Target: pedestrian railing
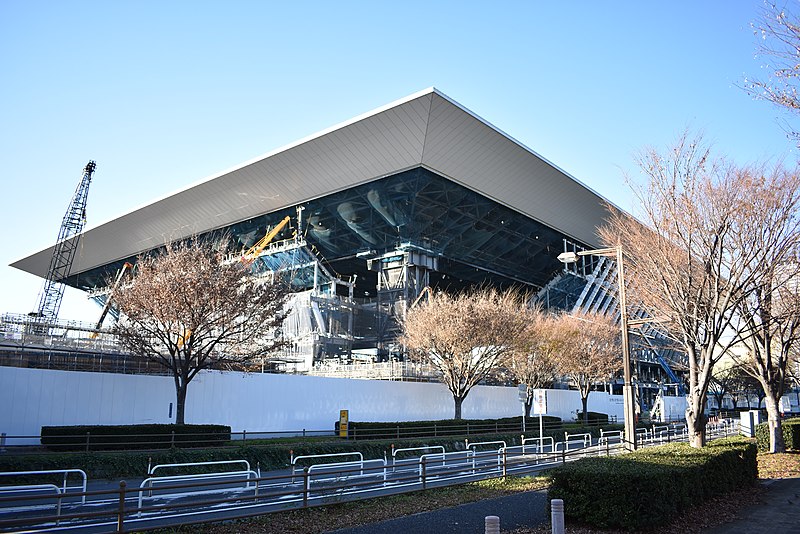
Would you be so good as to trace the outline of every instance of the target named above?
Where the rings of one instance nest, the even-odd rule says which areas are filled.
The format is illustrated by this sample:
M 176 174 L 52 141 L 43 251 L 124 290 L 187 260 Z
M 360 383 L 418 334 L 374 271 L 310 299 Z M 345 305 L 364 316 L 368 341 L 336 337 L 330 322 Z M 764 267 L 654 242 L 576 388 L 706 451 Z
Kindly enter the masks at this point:
M 597 444 L 573 449 L 567 443 L 584 439 L 553 443 L 552 438 L 523 438 L 522 444 L 509 447 L 502 441 L 466 443 L 466 450 L 447 452 L 441 447 L 396 449 L 392 456 L 392 465 L 403 469 L 390 470 L 386 459 L 364 459 L 360 452 L 292 456 L 292 471 L 264 476 L 251 470 L 245 461 L 204 462 L 193 464 L 162 464 L 148 469 L 148 478 L 130 488 L 122 481 L 116 489 L 74 492 L 69 502 L 57 485 L 43 485 L 28 491 L 15 486 L 0 487 L 0 531 L 30 529 L 41 531 L 58 528 L 69 528 L 79 533 L 81 529 L 123 532 L 211 520 L 230 519 L 341 501 L 431 488 L 500 476 L 529 474 L 577 459 L 587 454 L 608 455 L 623 452 L 625 445 L 621 433 L 603 432 Z M 234 465 L 238 470 L 152 476 L 167 469 L 207 469 Z M 730 431 L 731 425 L 720 425 L 719 431 Z M 671 427 L 670 433 L 682 431 Z M 312 463 L 301 468 L 299 463 Z M 537 454 L 529 454 L 533 447 Z
M 522 443 L 522 453 L 524 454 L 527 452 L 526 447 L 531 446 L 528 444 L 535 444 L 536 450 L 535 448 L 534 453 L 539 454 L 546 452 L 555 452 L 555 446 L 554 439 L 550 436 L 546 436 L 531 438 L 525 438 L 523 434 L 521 441 Z
M 43 486 L 48 487 L 53 486 L 57 487 L 61 495 L 65 495 L 70 491 L 75 492 L 79 491 L 86 492 L 87 488 L 87 475 L 82 469 L 63 469 L 59 470 L 18 471 L 14 472 L 0 472 L 0 479 L 5 478 L 19 479 L 21 477 L 26 477 L 39 480 L 55 476 L 61 476 L 61 486 L 48 483 L 44 484 L 33 484 L 36 486 Z M 70 475 L 77 475 L 80 479 L 80 483 L 76 485 L 69 485 Z M 0 491 L 7 491 L 9 486 L 0 486 Z M 86 502 L 84 497 L 81 502 Z

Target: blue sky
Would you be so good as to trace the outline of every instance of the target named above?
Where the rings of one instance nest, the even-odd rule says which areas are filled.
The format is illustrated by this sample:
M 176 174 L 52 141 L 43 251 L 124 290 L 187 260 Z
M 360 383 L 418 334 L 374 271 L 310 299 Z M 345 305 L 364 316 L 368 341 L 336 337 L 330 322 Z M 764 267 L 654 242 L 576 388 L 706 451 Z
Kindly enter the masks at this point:
M 647 145 L 666 147 L 686 128 L 702 130 L 718 151 L 742 163 L 783 158 L 794 165 L 798 152 L 784 132 L 787 116 L 765 102 L 755 101 L 739 88 L 746 77 L 766 76 L 765 59 L 756 57 L 757 38 L 750 26 L 764 5 L 759 1 L 587 2 L 438 1 L 366 2 L 170 1 L 0 1 L 0 174 L 4 190 L 0 258 L 0 312 L 28 313 L 36 304 L 42 281 L 7 264 L 52 244 L 86 161 L 98 161 L 87 207 L 88 226 L 94 226 L 249 159 L 432 85 L 625 209 L 636 209 L 622 175 L 630 172 L 636 181 L 635 153 Z M 100 310 L 77 291 L 68 291 L 61 312 L 62 319 L 96 320 Z

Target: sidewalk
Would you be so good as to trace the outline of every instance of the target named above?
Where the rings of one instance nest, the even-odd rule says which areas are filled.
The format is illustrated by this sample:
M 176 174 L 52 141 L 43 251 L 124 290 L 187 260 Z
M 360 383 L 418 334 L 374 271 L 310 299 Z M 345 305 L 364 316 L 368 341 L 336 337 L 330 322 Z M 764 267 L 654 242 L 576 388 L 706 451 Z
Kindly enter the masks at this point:
M 501 533 L 525 527 L 531 528 L 544 523 L 549 523 L 550 518 L 547 512 L 547 491 L 535 491 L 470 503 L 454 507 L 397 518 L 369 525 L 332 531 L 332 534 L 398 534 L 402 533 L 429 534 L 482 534 L 484 530 L 484 520 L 486 516 L 495 515 L 500 517 Z M 737 514 L 740 518 L 706 531 L 705 534 L 779 534 L 800 532 L 800 478 L 774 480 L 766 482 L 766 489 L 759 503 L 745 507 Z M 567 530 L 571 527 L 567 521 Z
M 401 534 L 405 533 L 424 534 L 484 534 L 485 517 L 491 515 L 500 516 L 501 532 L 523 527 L 531 527 L 549 521 L 546 504 L 546 491 L 531 491 L 503 497 L 478 501 L 454 507 L 397 518 L 369 525 L 332 531 L 336 534 Z
M 766 490 L 759 503 L 743 508 L 737 515 L 741 518 L 707 531 L 707 534 L 776 534 L 796 532 L 800 532 L 800 478 L 770 480 L 765 483 Z

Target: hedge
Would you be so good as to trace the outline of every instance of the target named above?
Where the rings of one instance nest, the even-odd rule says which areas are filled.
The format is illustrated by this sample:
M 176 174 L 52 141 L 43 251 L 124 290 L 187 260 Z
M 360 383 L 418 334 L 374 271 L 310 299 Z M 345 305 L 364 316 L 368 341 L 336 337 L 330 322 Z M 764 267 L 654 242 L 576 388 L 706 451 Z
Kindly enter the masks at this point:
M 695 449 L 684 443 L 676 443 L 637 451 L 631 454 L 613 457 L 585 458 L 550 471 L 551 483 L 548 499 L 564 499 L 566 518 L 602 528 L 621 528 L 633 530 L 650 529 L 669 523 L 676 516 L 692 506 L 735 489 L 754 484 L 757 480 L 757 452 L 756 445 L 741 438 L 718 439 L 701 449 Z
M 348 423 L 348 439 L 393 439 L 427 437 L 438 437 L 490 433 L 511 433 L 521 431 L 522 425 L 521 416 L 496 419 L 468 419 L 457 420 L 453 419 L 430 421 L 378 422 L 358 422 L 352 421 Z M 552 429 L 561 426 L 561 419 L 553 416 L 543 416 L 543 420 L 545 429 Z M 528 429 L 538 429 L 538 416 L 526 418 L 526 425 Z M 334 423 L 335 434 L 339 435 L 339 420 Z
M 800 450 L 800 419 L 788 419 L 781 422 L 782 432 L 786 448 L 794 450 Z M 755 435 L 758 448 L 761 451 L 768 451 L 770 447 L 770 440 L 768 423 L 761 423 L 756 426 Z
M 224 448 L 177 449 L 146 451 L 114 452 L 70 452 L 14 455 L 0 455 L 0 471 L 16 471 L 79 468 L 84 470 L 90 478 L 110 479 L 145 476 L 148 464 L 179 463 L 245 459 L 249 461 L 252 468 L 259 467 L 263 470 L 286 469 L 292 456 L 360 451 L 368 459 L 384 458 L 391 459 L 392 444 L 397 448 L 406 448 L 428 446 L 443 446 L 447 452 L 465 449 L 465 435 L 457 436 L 359 441 L 331 438 L 331 441 L 305 440 L 299 437 L 295 443 L 283 441 L 278 444 L 269 444 L 268 440 L 234 441 Z M 521 445 L 521 432 L 496 434 L 487 434 L 471 437 L 473 441 L 486 441 L 505 440 L 508 446 Z M 600 428 L 596 427 L 588 428 L 570 425 L 574 432 L 587 432 L 597 436 Z M 544 431 L 558 441 L 563 440 L 563 429 Z M 528 434 L 528 438 L 538 435 L 538 428 Z M 612 426 L 603 429 L 620 429 L 619 425 Z
M 126 477 L 145 477 L 149 465 L 246 459 L 253 469 L 272 470 L 284 469 L 290 466 L 291 456 L 348 452 L 358 451 L 363 453 L 365 459 L 391 458 L 392 445 L 398 448 L 429 446 L 443 446 L 446 451 L 464 450 L 465 444 L 464 439 L 457 437 L 370 441 L 335 440 L 328 442 L 311 441 L 273 445 L 252 445 L 247 442 L 238 442 L 234 445 L 223 448 L 154 450 L 156 451 L 54 453 L 11 455 L 0 455 L 0 471 L 19 471 L 76 468 L 83 469 L 91 479 L 112 479 Z M 481 436 L 481 440 L 506 440 L 509 446 L 520 444 L 520 433 Z
M 144 424 L 146 425 L 92 425 L 70 426 L 44 426 L 41 430 L 41 443 L 50 451 L 85 451 L 151 449 L 164 449 L 178 446 L 185 447 L 206 447 L 227 445 L 230 441 L 231 427 L 223 425 L 208 425 Z
M 609 424 L 609 418 L 608 414 L 597 412 L 588 411 L 588 424 L 592 425 L 603 424 Z M 576 413 L 576 420 L 579 422 L 583 422 L 584 418 L 584 413 L 580 411 Z

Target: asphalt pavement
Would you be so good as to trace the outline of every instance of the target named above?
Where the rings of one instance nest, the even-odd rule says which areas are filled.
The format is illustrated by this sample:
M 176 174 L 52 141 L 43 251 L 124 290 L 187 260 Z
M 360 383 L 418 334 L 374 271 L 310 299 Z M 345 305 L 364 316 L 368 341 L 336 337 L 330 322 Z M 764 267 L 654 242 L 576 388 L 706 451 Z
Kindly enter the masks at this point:
M 531 491 L 493 499 L 489 499 L 465 504 L 454 507 L 406 516 L 368 525 L 332 531 L 336 534 L 398 534 L 403 533 L 426 534 L 482 534 L 485 530 L 485 517 L 492 515 L 500 517 L 501 530 L 511 530 L 522 527 L 538 525 L 550 520 L 547 511 L 547 491 Z
M 330 534 L 398 534 L 403 533 L 426 534 L 483 534 L 485 516 L 494 515 L 500 518 L 501 531 L 505 532 L 524 527 L 532 527 L 549 522 L 546 491 L 535 491 L 470 503 L 450 508 L 416 514 L 359 527 L 336 530 Z M 730 522 L 708 530 L 704 534 L 800 534 L 800 478 L 768 480 L 763 483 L 766 489 L 758 503 L 743 507 Z
M 764 482 L 766 490 L 758 503 L 742 508 L 737 514 L 737 519 L 707 531 L 707 534 L 771 534 L 800 533 L 800 478 L 788 478 L 771 480 Z

